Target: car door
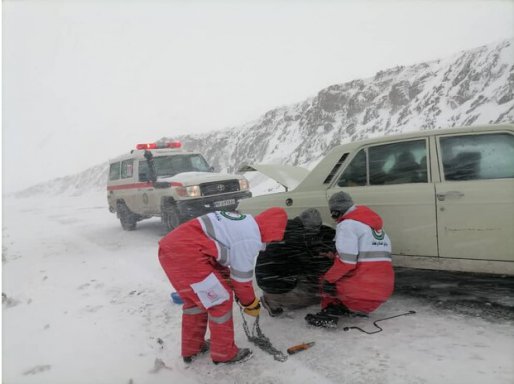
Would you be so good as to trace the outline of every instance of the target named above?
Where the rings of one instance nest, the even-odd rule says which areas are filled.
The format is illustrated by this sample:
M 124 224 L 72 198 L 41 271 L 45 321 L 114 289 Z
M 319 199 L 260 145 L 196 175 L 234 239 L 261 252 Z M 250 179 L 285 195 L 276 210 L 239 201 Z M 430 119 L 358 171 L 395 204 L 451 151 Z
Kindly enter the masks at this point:
M 394 254 L 399 255 L 426 256 L 438 257 L 437 242 L 437 233 L 435 209 L 435 192 L 428 166 L 430 159 L 427 138 L 423 138 L 377 145 L 372 145 L 363 148 L 354 156 L 343 170 L 333 187 L 327 191 L 327 198 L 338 191 L 343 190 L 351 195 L 355 203 L 368 206 L 380 214 L 384 222 L 384 228 L 391 239 Z
M 118 199 L 120 194 L 118 190 L 121 183 L 120 178 L 121 163 L 118 161 L 109 164 L 109 169 L 108 182 L 107 189 L 108 193 L 107 197 L 111 209 L 116 209 Z
M 139 208 L 139 213 L 146 215 L 158 215 L 160 212 L 160 196 L 153 185 L 153 183 L 148 179 L 149 175 L 147 160 L 139 159 L 137 162 L 138 168 L 137 166 L 138 187 L 134 197 L 135 203 Z
M 134 212 L 134 195 L 135 187 L 134 189 L 133 168 L 133 159 L 128 159 L 122 161 L 120 165 L 121 179 L 123 185 L 119 187 L 121 188 L 119 191 L 119 196 L 126 204 L 128 208 Z
M 514 261 L 514 135 L 510 132 L 490 132 L 478 134 L 476 133 L 453 135 L 436 136 L 440 163 L 441 182 L 436 184 L 439 249 L 440 256 L 446 258 L 460 258 L 505 261 Z

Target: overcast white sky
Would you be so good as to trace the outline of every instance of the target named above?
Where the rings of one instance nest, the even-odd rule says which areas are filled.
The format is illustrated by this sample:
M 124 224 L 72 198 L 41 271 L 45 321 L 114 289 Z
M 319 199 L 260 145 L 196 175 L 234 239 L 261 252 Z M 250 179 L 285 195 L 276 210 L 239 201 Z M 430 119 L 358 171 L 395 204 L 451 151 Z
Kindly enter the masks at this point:
M 153 141 L 161 137 L 226 128 L 253 120 L 272 108 L 304 100 L 329 85 L 372 76 L 381 69 L 445 57 L 460 51 L 514 36 L 514 1 L 433 1 L 202 1 L 27 1 L 3 0 L 3 119 L 3 192 L 7 193 L 50 179 L 78 172 L 128 151 L 138 142 Z

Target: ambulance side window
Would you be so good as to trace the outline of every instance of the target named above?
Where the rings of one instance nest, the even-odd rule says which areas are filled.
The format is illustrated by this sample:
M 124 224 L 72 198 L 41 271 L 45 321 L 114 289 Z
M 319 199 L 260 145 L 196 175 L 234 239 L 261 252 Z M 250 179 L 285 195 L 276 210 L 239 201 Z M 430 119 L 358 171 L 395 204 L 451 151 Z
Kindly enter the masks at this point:
M 148 181 L 148 165 L 146 160 L 144 161 L 139 161 L 138 163 L 139 167 L 139 171 L 138 175 L 139 177 L 139 181 L 143 181 L 144 182 Z
M 120 173 L 121 163 L 119 162 L 115 162 L 117 163 L 113 163 L 110 165 L 109 176 L 109 180 L 119 180 L 120 178 Z
M 133 174 L 133 159 L 128 159 L 130 160 L 126 160 L 121 163 L 121 178 L 125 179 L 126 178 L 132 178 Z

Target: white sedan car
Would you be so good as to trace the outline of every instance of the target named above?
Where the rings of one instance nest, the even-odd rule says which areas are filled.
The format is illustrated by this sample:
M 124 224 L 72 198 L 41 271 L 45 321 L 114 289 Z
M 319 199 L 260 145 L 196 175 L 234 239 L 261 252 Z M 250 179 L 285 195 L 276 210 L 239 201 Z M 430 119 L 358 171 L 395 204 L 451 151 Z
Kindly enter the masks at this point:
M 335 226 L 328 212 L 328 200 L 332 194 L 342 190 L 350 194 L 356 203 L 366 205 L 378 212 L 384 220 L 384 227 L 392 241 L 395 265 L 416 268 L 439 269 L 514 275 L 514 124 L 505 124 L 426 131 L 374 139 L 337 146 L 310 172 L 302 168 L 280 165 L 251 165 L 243 167 L 239 171 L 257 170 L 273 178 L 286 187 L 287 191 L 240 200 L 238 207 L 239 212 L 256 214 L 271 206 L 284 207 L 291 219 L 310 206 L 316 208 L 321 212 L 325 224 Z M 295 184 L 294 189 L 287 188 Z

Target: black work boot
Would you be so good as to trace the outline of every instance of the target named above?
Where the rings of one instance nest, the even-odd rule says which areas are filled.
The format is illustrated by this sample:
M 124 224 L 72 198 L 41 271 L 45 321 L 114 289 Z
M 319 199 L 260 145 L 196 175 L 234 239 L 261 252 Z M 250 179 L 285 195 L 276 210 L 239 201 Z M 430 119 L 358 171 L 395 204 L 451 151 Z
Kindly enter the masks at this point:
M 337 316 L 329 314 L 325 311 L 321 311 L 315 314 L 307 314 L 304 319 L 311 325 L 318 327 L 331 328 L 336 328 L 338 323 L 339 318 Z
M 329 304 L 328 306 L 316 314 L 310 314 L 306 315 L 305 320 L 311 325 L 321 327 L 329 328 L 333 328 L 337 327 L 338 321 L 340 316 L 347 316 L 352 313 L 342 304 Z
M 192 362 L 196 357 L 209 351 L 210 347 L 210 340 L 205 340 L 201 347 L 200 351 L 196 354 L 189 356 L 183 356 L 183 361 L 188 364 Z
M 227 361 L 213 361 L 215 365 L 216 364 L 230 364 L 239 363 L 243 362 L 247 360 L 252 356 L 252 352 L 250 349 L 246 348 L 239 348 L 235 356 L 231 359 Z
M 347 308 L 347 307 L 340 303 L 336 304 L 330 304 L 325 308 L 320 311 L 335 316 L 347 316 L 353 313 Z

